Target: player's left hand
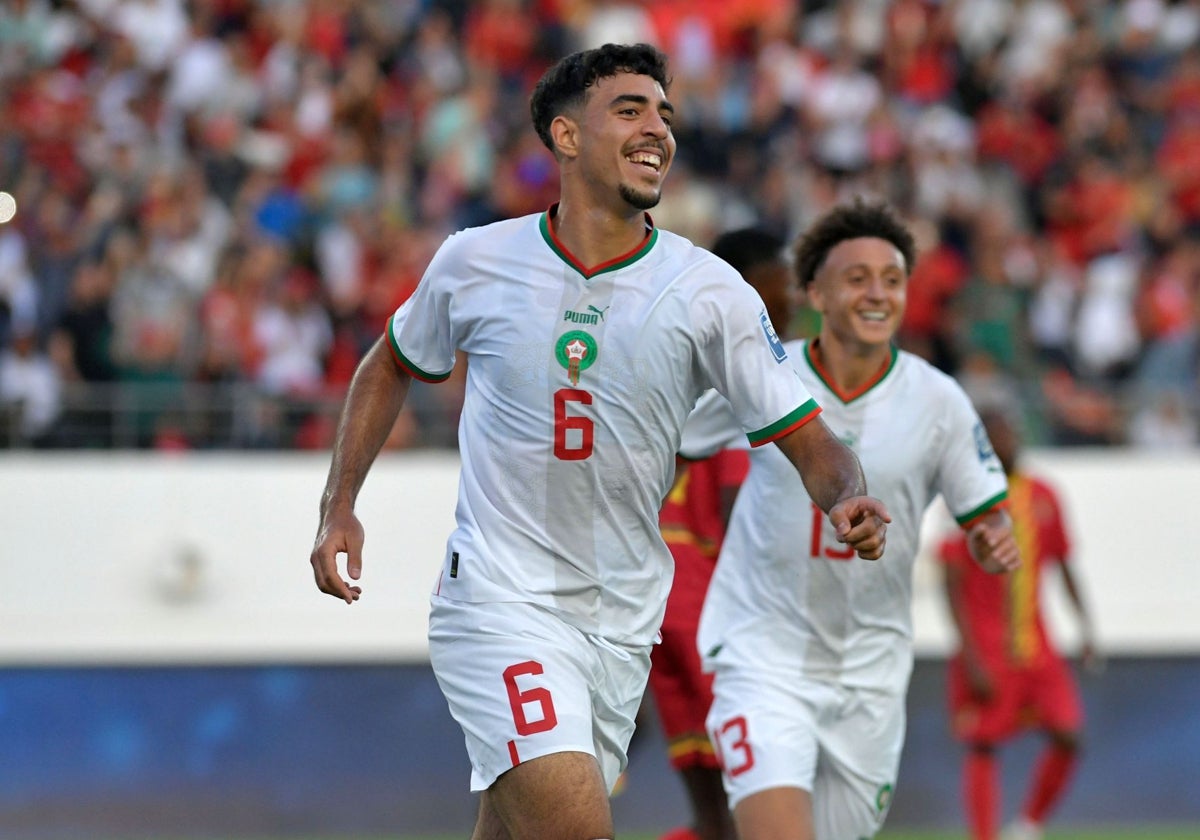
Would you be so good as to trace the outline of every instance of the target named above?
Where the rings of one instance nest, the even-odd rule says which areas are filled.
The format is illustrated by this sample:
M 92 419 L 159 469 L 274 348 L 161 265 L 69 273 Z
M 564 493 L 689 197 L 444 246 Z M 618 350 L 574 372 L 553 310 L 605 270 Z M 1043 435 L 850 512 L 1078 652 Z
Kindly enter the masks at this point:
M 878 560 L 884 553 L 887 524 L 892 522 L 885 505 L 880 500 L 867 496 L 855 496 L 839 502 L 830 509 L 829 518 L 839 541 L 852 547 L 861 559 Z
M 1094 676 L 1102 675 L 1106 667 L 1106 663 L 1105 659 L 1097 650 L 1093 642 L 1089 640 L 1083 642 L 1080 653 L 1081 664 L 1087 674 Z

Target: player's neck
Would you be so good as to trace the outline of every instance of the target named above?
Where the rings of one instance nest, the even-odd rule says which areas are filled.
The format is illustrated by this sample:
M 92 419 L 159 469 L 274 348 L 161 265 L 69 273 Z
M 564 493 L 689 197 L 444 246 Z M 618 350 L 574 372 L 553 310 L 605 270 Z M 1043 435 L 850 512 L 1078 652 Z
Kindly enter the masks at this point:
M 649 232 L 645 212 L 631 208 L 628 212 L 618 213 L 609 208 L 581 201 L 571 201 L 564 195 L 549 221 L 556 239 L 584 266 L 596 266 L 633 251 L 643 243 Z
M 843 393 L 852 393 L 880 376 L 882 370 L 891 363 L 892 350 L 890 345 L 849 345 L 824 334 L 811 342 L 810 353 L 822 370 Z

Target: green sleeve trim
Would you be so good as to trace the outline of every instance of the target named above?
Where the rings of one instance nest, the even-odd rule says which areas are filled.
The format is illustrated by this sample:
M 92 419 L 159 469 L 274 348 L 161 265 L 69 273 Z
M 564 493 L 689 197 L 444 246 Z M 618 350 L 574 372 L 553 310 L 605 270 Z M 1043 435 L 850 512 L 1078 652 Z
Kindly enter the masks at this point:
M 957 523 L 961 526 L 965 526 L 980 516 L 994 508 L 998 507 L 1007 500 L 1008 493 L 1007 488 L 974 509 L 964 514 L 955 517 Z
M 409 374 L 418 380 L 430 383 L 440 383 L 448 379 L 452 371 L 448 371 L 442 374 L 434 374 L 423 370 L 404 355 L 400 349 L 393 332 L 393 319 L 389 317 L 385 330 L 385 334 L 387 338 L 389 347 L 397 364 Z
M 747 437 L 752 447 L 757 447 L 773 441 L 784 436 L 803 425 L 818 415 L 821 411 L 815 400 L 811 398 L 803 404 L 776 422 L 756 432 L 748 433 Z

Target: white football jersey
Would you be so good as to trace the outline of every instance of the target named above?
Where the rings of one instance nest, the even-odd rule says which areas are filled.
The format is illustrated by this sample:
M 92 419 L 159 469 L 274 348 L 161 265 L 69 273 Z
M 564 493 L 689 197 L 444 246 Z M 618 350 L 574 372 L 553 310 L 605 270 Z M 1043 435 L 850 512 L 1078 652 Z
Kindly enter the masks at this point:
M 870 494 L 884 502 L 891 516 L 884 556 L 878 561 L 863 560 L 836 539 L 827 517 L 812 503 L 795 469 L 776 446 L 754 450 L 749 475 L 741 488 L 701 617 L 698 647 L 708 669 L 746 665 L 854 687 L 904 692 L 912 666 L 911 627 L 912 573 L 924 511 L 940 492 L 961 525 L 1002 503 L 1008 493 L 1005 476 L 969 398 L 954 380 L 914 355 L 894 349 L 890 365 L 872 382 L 850 395 L 837 391 L 812 359 L 807 342 L 795 341 L 786 346 L 801 377 L 823 407 L 822 420 L 861 460 Z
M 458 349 L 468 358 L 465 400 L 458 432 L 462 466 L 456 518 L 436 592 L 463 601 L 531 601 L 545 606 L 584 631 L 635 644 L 650 644 L 660 625 L 674 566 L 658 530 L 657 513 L 670 486 L 682 427 L 699 394 L 712 386 L 727 396 L 752 444 L 775 440 L 820 411 L 790 365 L 756 292 L 727 264 L 679 236 L 647 226 L 647 239 L 630 253 L 588 271 L 557 240 L 548 221 L 552 210 L 460 232 L 443 243 L 415 292 L 390 320 L 386 335 L 399 364 L 419 379 L 437 381 L 448 377 Z

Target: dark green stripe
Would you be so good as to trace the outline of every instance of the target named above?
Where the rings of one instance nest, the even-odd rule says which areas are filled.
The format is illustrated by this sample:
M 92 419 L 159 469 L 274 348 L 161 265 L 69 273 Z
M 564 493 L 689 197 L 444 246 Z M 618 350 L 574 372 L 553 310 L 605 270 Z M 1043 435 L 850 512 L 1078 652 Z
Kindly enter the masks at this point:
M 964 525 L 982 514 L 995 507 L 1007 498 L 1008 492 L 1006 487 L 1006 489 L 969 512 L 960 516 L 955 517 L 958 525 Z
M 811 398 L 809 400 L 783 418 L 765 428 L 747 435 L 749 441 L 753 445 L 764 440 L 768 440 L 790 426 L 794 425 L 805 417 L 811 414 L 819 408 L 815 400 Z
M 432 383 L 442 382 L 449 378 L 452 371 L 448 371 L 443 374 L 433 374 L 425 371 L 404 355 L 395 339 L 393 329 L 393 319 L 389 317 L 386 327 L 385 333 L 392 351 L 398 360 L 412 375 L 421 380 Z

